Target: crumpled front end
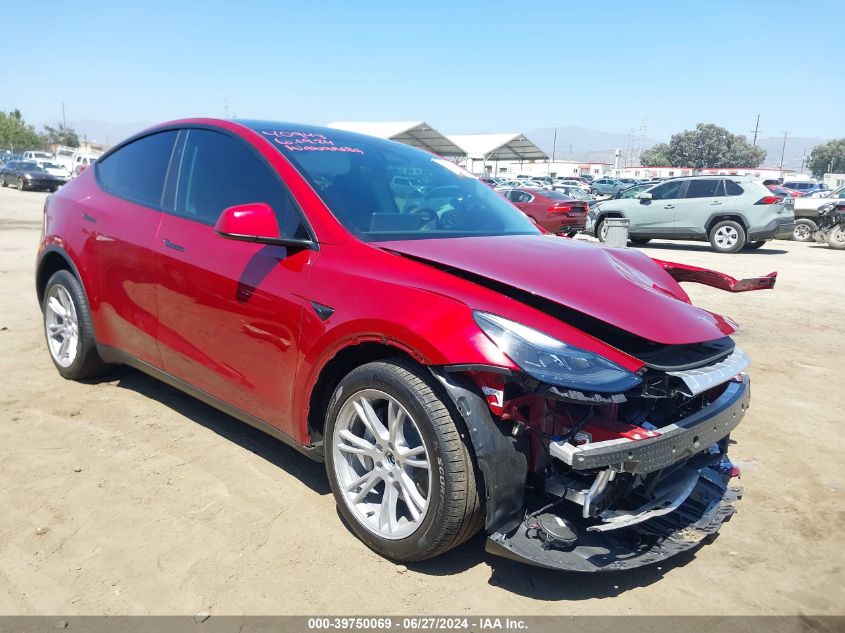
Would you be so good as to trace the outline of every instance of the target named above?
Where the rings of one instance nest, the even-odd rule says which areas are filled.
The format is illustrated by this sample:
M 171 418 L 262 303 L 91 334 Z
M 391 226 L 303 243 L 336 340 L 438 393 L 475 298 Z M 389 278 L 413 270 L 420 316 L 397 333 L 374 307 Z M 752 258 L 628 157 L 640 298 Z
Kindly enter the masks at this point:
M 729 438 L 750 404 L 750 380 L 743 370 L 749 365 L 746 355 L 727 339 L 655 352 L 648 358 L 638 386 L 623 393 L 590 393 L 547 385 L 517 373 L 506 375 L 481 370 L 444 372 L 440 375 L 469 425 L 471 436 L 484 424 L 499 428 L 498 446 L 483 442 L 477 458 L 487 484 L 489 552 L 547 568 L 575 571 L 606 571 L 627 569 L 655 563 L 692 548 L 711 537 L 732 514 L 742 491 L 731 484 L 738 471 L 728 459 Z M 520 480 L 521 497 L 515 500 L 513 478 Z M 471 396 L 480 392 L 484 400 Z M 487 476 L 499 468 L 498 476 Z

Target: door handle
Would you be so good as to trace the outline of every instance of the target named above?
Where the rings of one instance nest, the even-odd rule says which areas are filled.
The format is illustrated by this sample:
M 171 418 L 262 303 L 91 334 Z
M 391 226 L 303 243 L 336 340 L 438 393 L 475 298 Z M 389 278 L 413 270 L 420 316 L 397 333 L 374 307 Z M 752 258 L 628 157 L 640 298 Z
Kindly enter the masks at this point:
M 718 206 L 724 204 L 719 201 L 715 201 L 710 203 L 711 206 Z
M 675 208 L 675 205 L 671 204 L 669 204 L 664 206 L 665 209 L 671 209 Z
M 166 247 L 180 252 L 186 251 L 184 247 L 169 240 L 165 238 L 164 243 Z
M 89 213 L 83 212 L 82 215 L 83 220 L 93 223 L 97 223 L 97 218 L 88 214 Z

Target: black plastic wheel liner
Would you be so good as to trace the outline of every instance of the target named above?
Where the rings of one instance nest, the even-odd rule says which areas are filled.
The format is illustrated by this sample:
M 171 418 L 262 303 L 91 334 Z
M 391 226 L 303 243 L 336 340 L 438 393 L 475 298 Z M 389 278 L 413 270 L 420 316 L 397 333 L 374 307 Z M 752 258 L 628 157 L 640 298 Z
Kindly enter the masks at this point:
M 499 531 L 508 532 L 518 527 L 523 518 L 525 489 L 528 470 L 527 456 L 517 448 L 517 440 L 501 431 L 492 419 L 487 402 L 462 382 L 460 375 L 435 367 L 430 367 L 431 372 L 445 389 L 466 424 L 476 460 L 484 481 L 486 515 L 485 526 L 488 533 Z

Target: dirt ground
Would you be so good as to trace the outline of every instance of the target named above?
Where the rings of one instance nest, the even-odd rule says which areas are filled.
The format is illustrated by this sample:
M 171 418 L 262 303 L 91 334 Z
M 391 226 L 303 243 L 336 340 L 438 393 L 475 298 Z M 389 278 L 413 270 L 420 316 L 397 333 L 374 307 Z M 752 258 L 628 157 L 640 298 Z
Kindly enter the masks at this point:
M 709 251 L 706 244 L 660 243 L 643 250 L 656 257 L 716 268 L 740 277 L 779 271 L 776 291 L 734 295 L 686 283 L 695 303 L 741 322 L 737 341 L 752 357 L 753 398 L 750 412 L 734 434 L 733 457 L 742 468 L 745 497 L 716 542 L 661 566 L 627 573 L 592 575 L 552 573 L 486 555 L 481 535 L 442 558 L 401 568 L 367 550 L 341 523 L 322 468 L 284 445 L 142 374 L 126 369 L 95 385 L 64 381 L 52 366 L 46 350 L 33 288 L 34 261 L 45 195 L 0 188 L 0 542 L 0 614 L 252 614 L 832 614 L 845 612 L 843 431 L 845 348 L 845 254 L 814 244 L 779 242 L 755 252 L 724 256 Z

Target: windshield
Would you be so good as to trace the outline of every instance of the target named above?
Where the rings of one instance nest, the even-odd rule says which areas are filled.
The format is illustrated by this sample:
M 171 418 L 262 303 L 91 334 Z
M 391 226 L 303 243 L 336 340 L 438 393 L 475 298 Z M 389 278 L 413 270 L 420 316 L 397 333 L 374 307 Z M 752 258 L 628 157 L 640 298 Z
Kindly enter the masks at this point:
M 37 163 L 31 162 L 21 162 L 18 167 L 21 171 L 37 171 L 41 169 Z
M 246 122 L 248 126 L 260 133 L 282 153 L 312 186 L 337 219 L 350 231 L 362 239 L 371 241 L 501 235 L 539 234 L 539 230 L 528 218 L 479 179 L 447 160 L 405 145 L 372 137 L 331 129 L 266 122 Z

